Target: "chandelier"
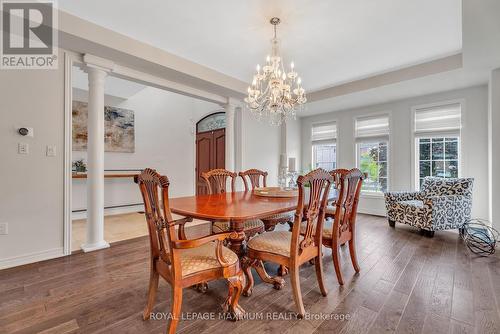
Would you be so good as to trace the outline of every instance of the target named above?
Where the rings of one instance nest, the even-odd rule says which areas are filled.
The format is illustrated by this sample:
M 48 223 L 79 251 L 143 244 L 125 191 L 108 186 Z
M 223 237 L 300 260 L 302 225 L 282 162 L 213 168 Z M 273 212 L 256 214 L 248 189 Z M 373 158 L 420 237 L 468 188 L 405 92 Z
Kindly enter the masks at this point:
M 266 57 L 266 62 L 264 66 L 257 65 L 256 73 L 253 77 L 252 85 L 248 87 L 248 95 L 244 100 L 248 109 L 260 119 L 264 117 L 268 118 L 272 125 L 279 125 L 290 118 L 295 119 L 297 110 L 302 110 L 303 106 L 307 100 L 305 95 L 305 91 L 301 85 L 301 80 L 294 68 L 294 62 L 290 63 L 289 71 L 285 71 L 284 62 L 280 54 L 280 42 L 276 34 L 277 25 L 281 22 L 279 18 L 273 17 L 270 21 L 274 28 L 274 36 L 271 40 L 271 54 Z

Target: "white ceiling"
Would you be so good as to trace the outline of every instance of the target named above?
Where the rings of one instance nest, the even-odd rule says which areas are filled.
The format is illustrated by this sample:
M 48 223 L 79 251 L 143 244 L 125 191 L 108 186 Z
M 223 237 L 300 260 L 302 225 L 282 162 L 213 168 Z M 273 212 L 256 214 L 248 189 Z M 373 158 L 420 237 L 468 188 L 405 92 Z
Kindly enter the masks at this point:
M 142 1 L 120 0 L 65 0 L 58 3 L 61 9 L 87 20 L 239 79 L 248 82 L 257 63 L 262 61 L 269 52 L 269 40 L 272 36 L 272 29 L 267 20 L 274 15 L 283 19 L 277 34 L 283 40 L 283 55 L 285 59 L 294 61 L 307 89 L 314 90 L 347 82 L 434 59 L 459 52 L 462 47 L 461 0 L 273 0 L 236 1 L 232 0 L 154 0 Z

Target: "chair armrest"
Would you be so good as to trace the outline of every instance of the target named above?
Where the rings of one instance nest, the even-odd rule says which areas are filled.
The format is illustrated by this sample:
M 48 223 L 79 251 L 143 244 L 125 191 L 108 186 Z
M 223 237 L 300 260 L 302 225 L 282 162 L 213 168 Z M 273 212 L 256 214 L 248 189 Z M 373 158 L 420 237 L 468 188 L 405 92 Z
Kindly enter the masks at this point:
M 471 219 L 472 201 L 472 197 L 461 195 L 445 195 L 441 196 L 433 196 L 424 199 L 424 210 L 426 211 L 425 215 L 428 221 L 428 225 L 434 230 L 450 229 L 455 228 L 460 228 Z
M 231 237 L 237 238 L 237 232 L 225 232 L 223 233 L 219 233 L 199 238 L 194 239 L 180 240 L 172 241 L 171 243 L 173 248 L 178 249 L 184 249 L 195 248 L 210 242 L 215 241 L 222 241 Z
M 385 201 L 388 202 L 408 201 L 409 200 L 419 200 L 421 197 L 421 192 L 417 191 L 407 192 L 408 191 L 403 191 L 401 192 L 388 192 L 384 193 Z
M 193 218 L 191 217 L 185 217 L 180 219 L 179 219 L 169 222 L 169 225 L 172 226 L 178 225 L 179 226 L 178 233 L 178 239 L 182 240 L 186 240 L 187 238 L 185 234 L 185 224 L 193 221 Z
M 214 234 L 207 236 L 195 239 L 185 240 L 177 240 L 172 242 L 172 247 L 175 249 L 184 249 L 195 248 L 200 246 L 214 241 L 216 242 L 215 253 L 216 258 L 219 263 L 222 267 L 228 267 L 231 263 L 227 261 L 224 257 L 223 252 L 223 241 L 228 238 L 238 238 L 238 233 L 234 232 L 229 232 Z
M 189 222 L 192 222 L 193 220 L 193 218 L 191 217 L 185 217 L 180 219 L 179 219 L 169 222 L 169 225 L 181 225 L 181 226 Z

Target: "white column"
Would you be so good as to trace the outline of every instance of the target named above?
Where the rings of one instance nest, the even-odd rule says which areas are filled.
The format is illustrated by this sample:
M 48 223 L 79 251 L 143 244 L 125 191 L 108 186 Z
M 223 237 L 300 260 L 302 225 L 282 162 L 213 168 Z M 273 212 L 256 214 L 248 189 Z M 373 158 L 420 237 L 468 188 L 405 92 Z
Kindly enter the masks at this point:
M 500 146 L 500 68 L 491 71 L 489 86 L 489 145 L 489 176 L 490 180 L 489 185 L 490 209 L 490 220 L 496 229 L 500 231 Z
M 226 115 L 225 141 L 225 168 L 230 171 L 235 171 L 235 113 L 238 106 L 235 102 L 230 99 L 224 107 Z
M 104 89 L 105 79 L 110 69 L 91 63 L 87 62 L 86 69 L 88 76 L 89 93 L 88 98 L 88 133 L 87 156 L 88 161 L 87 182 L 87 209 L 86 242 L 81 247 L 83 251 L 87 252 L 109 247 L 109 245 L 104 239 Z M 86 55 L 83 60 L 87 60 L 90 58 Z M 95 60 L 93 56 L 90 60 Z

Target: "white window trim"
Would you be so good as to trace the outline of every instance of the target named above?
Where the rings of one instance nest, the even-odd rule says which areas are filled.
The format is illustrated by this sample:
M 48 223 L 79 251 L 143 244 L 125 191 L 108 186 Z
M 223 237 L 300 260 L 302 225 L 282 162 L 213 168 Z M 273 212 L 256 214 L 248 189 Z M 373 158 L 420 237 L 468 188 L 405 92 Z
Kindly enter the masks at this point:
M 387 141 L 388 145 L 387 155 L 387 171 L 388 175 L 387 180 L 387 191 L 391 191 L 392 180 L 393 160 L 392 158 L 393 154 L 393 147 L 392 143 L 393 133 L 393 122 L 392 111 L 382 111 L 374 113 L 358 115 L 352 118 L 352 133 L 354 137 L 353 143 L 354 145 L 353 150 L 354 148 L 355 165 L 357 169 L 359 165 L 358 143 L 363 142 L 367 142 L 371 140 L 379 140 L 381 139 Z M 356 137 L 356 119 L 362 119 L 384 117 L 384 116 L 388 117 L 389 121 L 389 135 L 380 137 Z M 383 192 L 369 192 L 361 190 L 360 195 L 361 197 L 370 198 L 383 198 L 384 196 Z
M 310 158 L 311 156 L 310 163 L 311 167 L 314 171 L 315 167 L 314 160 L 314 151 L 313 147 L 315 144 L 312 140 L 312 130 L 314 126 L 315 126 L 334 123 L 336 124 L 336 139 L 330 142 L 336 145 L 336 152 L 335 156 L 337 168 L 338 168 L 339 162 L 339 146 L 341 129 L 338 125 L 339 123 L 337 119 L 331 119 L 329 120 L 322 121 L 318 122 L 315 122 L 311 123 L 309 133 L 309 138 L 311 153 Z M 318 144 L 320 143 L 315 143 Z
M 459 162 L 459 170 L 458 175 L 460 178 L 464 170 L 464 162 L 462 158 L 463 154 L 463 132 L 466 125 L 465 124 L 466 106 L 465 99 L 461 98 L 462 99 L 455 99 L 412 106 L 410 119 L 411 127 L 411 136 L 412 144 L 410 145 L 411 149 L 411 188 L 415 190 L 420 190 L 416 187 L 419 185 L 419 177 L 417 174 L 417 147 L 417 138 L 425 138 L 458 136 L 459 140 L 458 144 L 459 148 L 458 156 Z M 438 107 L 439 106 L 457 103 L 461 104 L 461 126 L 460 130 L 433 132 L 415 132 L 415 113 L 420 109 Z

